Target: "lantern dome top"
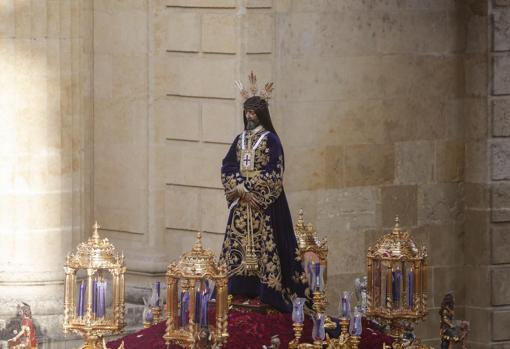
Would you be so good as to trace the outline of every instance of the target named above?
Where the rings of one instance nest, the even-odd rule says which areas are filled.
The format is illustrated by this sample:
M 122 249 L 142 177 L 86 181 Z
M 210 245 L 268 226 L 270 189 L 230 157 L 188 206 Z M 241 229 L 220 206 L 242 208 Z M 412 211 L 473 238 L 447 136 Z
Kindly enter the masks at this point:
M 425 247 L 420 251 L 408 232 L 401 231 L 398 215 L 395 219 L 395 225 L 392 232 L 388 233 L 378 240 L 374 247 L 369 248 L 368 257 L 384 259 L 409 259 L 414 260 L 426 258 L 427 254 Z
M 202 243 L 202 237 L 199 231 L 194 245 L 191 251 L 183 253 L 177 263 L 173 262 L 168 266 L 167 275 L 171 277 L 188 278 L 205 278 L 203 277 L 219 278 L 226 277 L 226 266 L 217 264 L 214 259 L 214 255 L 212 251 L 204 249 Z
M 72 253 L 67 256 L 66 262 L 66 266 L 76 269 L 85 269 L 90 268 L 99 269 L 101 268 L 108 269 L 124 267 L 124 258 L 123 253 L 119 255 L 114 246 L 109 241 L 107 238 L 101 239 L 99 235 L 98 230 L 100 227 L 96 220 L 94 225 L 91 237 L 85 242 L 80 243 L 76 249 L 76 253 Z
M 295 227 L 295 233 L 299 249 L 304 250 L 316 251 L 323 250 L 327 253 L 327 244 L 326 239 L 319 239 L 316 231 L 311 223 L 305 225 L 303 215 L 303 210 L 299 209 L 298 218 Z

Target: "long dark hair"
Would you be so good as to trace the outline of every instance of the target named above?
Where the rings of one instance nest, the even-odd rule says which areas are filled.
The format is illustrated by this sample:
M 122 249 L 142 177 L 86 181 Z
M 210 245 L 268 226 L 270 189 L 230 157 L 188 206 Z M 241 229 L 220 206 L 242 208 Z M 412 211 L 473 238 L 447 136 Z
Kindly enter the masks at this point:
M 244 127 L 246 130 L 247 121 L 246 117 L 246 113 L 248 109 L 254 110 L 261 125 L 267 130 L 277 134 L 273 126 L 270 115 L 268 107 L 267 101 L 258 96 L 254 96 L 247 99 L 244 103 L 243 117 Z

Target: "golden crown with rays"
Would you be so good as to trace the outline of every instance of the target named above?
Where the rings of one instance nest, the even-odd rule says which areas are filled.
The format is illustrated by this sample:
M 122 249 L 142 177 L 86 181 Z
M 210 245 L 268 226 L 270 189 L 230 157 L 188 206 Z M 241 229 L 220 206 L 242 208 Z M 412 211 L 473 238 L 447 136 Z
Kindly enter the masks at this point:
M 238 80 L 234 82 L 235 86 L 238 88 L 243 99 L 244 100 L 254 96 L 259 96 L 263 99 L 267 101 L 271 98 L 271 94 L 274 88 L 274 82 L 267 82 L 261 90 L 259 95 L 258 95 L 259 91 L 257 85 L 257 80 L 256 76 L 252 70 L 248 77 L 250 85 L 248 91 L 244 86 L 242 82 Z

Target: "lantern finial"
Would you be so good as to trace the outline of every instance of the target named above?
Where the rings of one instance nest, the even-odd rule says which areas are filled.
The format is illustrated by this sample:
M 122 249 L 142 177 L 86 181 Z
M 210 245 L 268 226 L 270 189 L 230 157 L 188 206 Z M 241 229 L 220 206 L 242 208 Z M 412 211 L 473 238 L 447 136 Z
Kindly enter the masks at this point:
M 194 245 L 193 247 L 193 251 L 203 251 L 202 239 L 202 235 L 201 232 L 197 232 L 196 240 Z
M 100 227 L 100 226 L 96 220 L 93 226 L 93 229 L 92 238 L 94 241 L 98 241 L 100 240 L 100 236 L 99 235 L 98 230 Z
M 303 210 L 301 207 L 298 212 L 298 217 L 296 226 L 297 225 L 299 227 L 304 227 L 304 215 Z
M 398 215 L 396 215 L 395 218 L 395 225 L 393 231 L 394 234 L 399 235 L 401 231 L 400 226 L 400 220 Z

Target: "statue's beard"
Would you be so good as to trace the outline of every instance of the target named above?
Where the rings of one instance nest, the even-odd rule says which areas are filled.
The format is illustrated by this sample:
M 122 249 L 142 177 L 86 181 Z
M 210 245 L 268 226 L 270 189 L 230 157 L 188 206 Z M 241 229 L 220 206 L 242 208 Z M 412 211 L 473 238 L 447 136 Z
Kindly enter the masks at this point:
M 252 130 L 256 128 L 260 123 L 257 121 L 252 120 L 248 120 L 246 124 L 246 130 Z

